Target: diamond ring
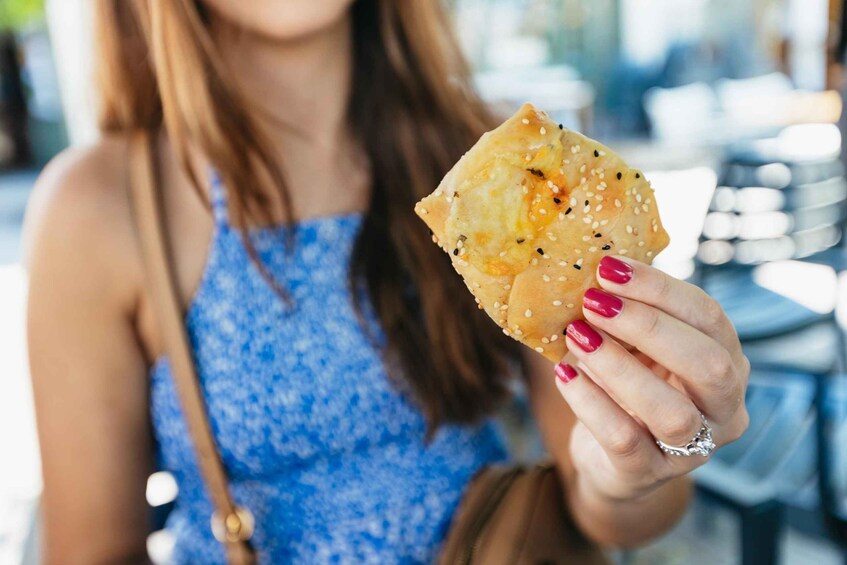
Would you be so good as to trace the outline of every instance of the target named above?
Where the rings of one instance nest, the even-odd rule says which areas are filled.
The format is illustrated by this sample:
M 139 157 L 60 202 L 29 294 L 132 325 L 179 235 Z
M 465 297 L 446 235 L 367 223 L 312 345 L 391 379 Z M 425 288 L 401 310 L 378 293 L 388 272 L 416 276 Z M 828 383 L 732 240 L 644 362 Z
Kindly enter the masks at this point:
M 702 422 L 702 426 L 693 439 L 683 446 L 671 446 L 657 439 L 655 441 L 662 451 L 669 455 L 687 457 L 693 455 L 698 455 L 707 457 L 717 448 L 712 438 L 712 430 L 707 421 L 704 415 L 700 412 L 700 417 Z

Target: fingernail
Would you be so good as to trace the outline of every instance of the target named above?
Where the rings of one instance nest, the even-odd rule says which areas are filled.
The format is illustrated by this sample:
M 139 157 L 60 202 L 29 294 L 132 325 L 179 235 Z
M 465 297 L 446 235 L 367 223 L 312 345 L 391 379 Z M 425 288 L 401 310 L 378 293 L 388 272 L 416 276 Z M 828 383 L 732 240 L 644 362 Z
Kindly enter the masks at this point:
M 613 318 L 622 312 L 623 302 L 619 297 L 599 289 L 591 288 L 584 293 L 583 302 L 585 308 L 606 318 Z
M 595 331 L 589 324 L 582 320 L 576 320 L 567 327 L 567 334 L 580 348 L 589 353 L 596 351 L 602 344 L 603 340 L 600 334 Z
M 601 278 L 617 284 L 625 284 L 631 280 L 633 275 L 633 270 L 630 265 L 618 259 L 611 256 L 604 256 L 599 263 L 599 274 Z
M 562 383 L 566 384 L 578 377 L 579 375 L 575 368 L 569 364 L 565 363 L 559 363 L 555 368 L 555 372 L 556 376 Z

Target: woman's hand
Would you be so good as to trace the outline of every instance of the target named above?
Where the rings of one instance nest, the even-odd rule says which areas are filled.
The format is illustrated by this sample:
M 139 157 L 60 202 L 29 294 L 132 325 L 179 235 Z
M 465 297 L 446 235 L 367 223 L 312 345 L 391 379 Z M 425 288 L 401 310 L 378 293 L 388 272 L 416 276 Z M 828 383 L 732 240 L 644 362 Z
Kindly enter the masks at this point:
M 655 438 L 673 446 L 685 446 L 702 428 L 701 412 L 708 421 L 718 448 L 739 438 L 749 423 L 744 400 L 750 368 L 735 332 L 719 305 L 699 288 L 673 278 L 649 266 L 627 258 L 605 257 L 598 268 L 598 281 L 603 290 L 591 289 L 584 296 L 583 309 L 586 320 L 572 323 L 566 331 L 570 353 L 556 368 L 557 386 L 578 419 L 571 436 L 570 455 L 581 484 L 609 500 L 630 500 L 649 494 L 673 478 L 687 474 L 709 459 L 698 454 L 686 457 L 667 455 L 657 447 Z

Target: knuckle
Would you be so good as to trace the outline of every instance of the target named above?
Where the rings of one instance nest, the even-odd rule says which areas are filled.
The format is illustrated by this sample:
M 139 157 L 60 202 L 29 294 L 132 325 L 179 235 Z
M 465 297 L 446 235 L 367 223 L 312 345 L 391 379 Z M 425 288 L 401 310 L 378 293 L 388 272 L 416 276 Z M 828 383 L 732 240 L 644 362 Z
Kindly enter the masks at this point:
M 617 358 L 613 363 L 610 371 L 612 379 L 618 379 L 623 378 L 630 374 L 633 371 L 634 367 L 633 363 L 636 362 L 635 358 L 627 352 L 621 352 L 616 356 Z
M 656 285 L 656 297 L 662 302 L 664 302 L 671 296 L 673 283 L 671 277 L 660 273 Z
M 630 458 L 638 454 L 641 446 L 641 438 L 637 429 L 632 425 L 621 425 L 612 433 L 607 437 L 607 450 L 614 456 L 620 458 Z
M 706 355 L 705 364 L 705 371 L 706 377 L 715 387 L 728 393 L 733 392 L 734 384 L 733 379 L 729 378 L 734 374 L 734 364 L 730 353 L 725 349 L 721 347 L 715 347 Z
M 661 324 L 661 316 L 658 310 L 651 308 L 645 308 L 642 310 L 643 324 L 643 332 L 646 337 L 653 338 L 657 337 L 660 332 Z
M 666 441 L 674 445 L 683 445 L 692 439 L 699 430 L 701 425 L 699 415 L 690 410 L 682 411 L 678 410 L 672 412 L 664 417 L 661 426 L 661 437 Z
M 707 333 L 713 333 L 723 328 L 725 321 L 725 315 L 723 310 L 719 303 L 704 293 L 704 302 L 701 311 L 704 327 Z
M 733 423 L 728 430 L 728 442 L 733 442 L 739 439 L 749 427 L 750 421 L 749 413 L 744 406 L 737 413 L 737 415 Z

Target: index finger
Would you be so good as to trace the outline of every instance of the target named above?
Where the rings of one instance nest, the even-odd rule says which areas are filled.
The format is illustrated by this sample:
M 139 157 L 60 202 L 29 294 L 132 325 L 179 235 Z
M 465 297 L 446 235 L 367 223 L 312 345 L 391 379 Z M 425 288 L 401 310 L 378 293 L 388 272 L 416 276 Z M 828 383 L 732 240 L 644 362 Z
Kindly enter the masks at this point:
M 678 319 L 694 327 L 714 339 L 735 356 L 739 356 L 741 352 L 735 329 L 717 302 L 700 288 L 670 276 L 655 268 L 629 258 L 609 255 L 600 261 L 597 271 L 597 280 L 601 287 L 620 296 L 632 299 L 653 306 Z

